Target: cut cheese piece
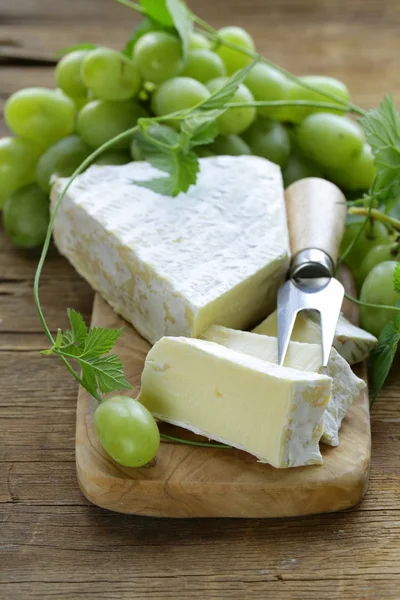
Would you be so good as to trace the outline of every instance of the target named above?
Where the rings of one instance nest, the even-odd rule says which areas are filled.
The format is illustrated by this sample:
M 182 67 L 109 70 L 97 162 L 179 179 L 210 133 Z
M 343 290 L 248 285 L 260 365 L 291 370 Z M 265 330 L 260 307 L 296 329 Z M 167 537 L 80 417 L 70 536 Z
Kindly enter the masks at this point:
M 322 459 L 318 444 L 322 431 L 322 418 L 331 393 L 331 381 L 329 377 L 279 366 L 229 349 L 215 343 L 197 339 L 164 337 L 155 345 L 147 356 L 142 377 L 142 386 L 139 399 L 157 418 L 246 451 L 256 456 L 260 461 L 269 463 L 276 467 L 288 467 L 322 463 Z
M 54 226 L 54 239 L 59 250 L 116 311 L 132 324 L 152 344 L 165 335 L 197 337 L 210 325 L 215 323 L 237 328 L 251 328 L 276 306 L 277 289 L 284 279 L 289 263 L 289 246 L 281 172 L 278 166 L 262 158 L 254 156 L 221 156 L 201 159 L 197 184 L 174 199 L 133 184 L 133 180 L 146 180 L 164 175 L 143 161 L 120 166 L 92 166 L 71 185 L 60 207 Z M 56 201 L 65 186 L 66 179 L 57 179 L 52 191 L 52 203 Z
M 372 335 L 360 328 L 352 324 L 340 314 L 334 338 L 333 346 L 346 361 L 350 364 L 354 364 L 365 359 L 369 353 L 377 344 L 377 339 Z M 321 337 L 319 317 L 311 312 L 307 313 L 301 312 L 297 316 L 291 337 L 293 341 L 313 343 L 320 343 Z M 255 333 L 277 337 L 277 311 L 274 311 L 252 331 Z
M 326 368 L 322 366 L 320 345 L 307 343 L 290 342 L 285 359 L 284 365 L 291 368 L 325 374 L 332 378 L 332 393 L 323 418 L 323 431 L 321 441 L 332 446 L 336 446 L 340 443 L 338 433 L 343 419 L 353 401 L 367 384 L 352 372 L 348 364 L 335 349 L 332 349 L 329 362 Z M 202 335 L 204 339 L 215 342 L 233 350 L 263 359 L 277 364 L 278 360 L 277 345 L 277 338 L 234 330 L 219 326 L 212 326 Z

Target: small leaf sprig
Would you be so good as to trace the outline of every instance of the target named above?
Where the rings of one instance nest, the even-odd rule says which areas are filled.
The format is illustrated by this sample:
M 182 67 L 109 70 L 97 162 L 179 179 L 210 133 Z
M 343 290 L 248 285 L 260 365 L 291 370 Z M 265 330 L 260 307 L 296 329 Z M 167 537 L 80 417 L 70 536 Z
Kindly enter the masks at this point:
M 303 81 L 284 69 L 256 53 L 221 39 L 217 30 L 195 15 L 182 0 L 140 0 L 140 5 L 128 0 L 116 1 L 142 14 L 143 20 L 135 30 L 122 52 L 130 56 L 134 45 L 141 35 L 156 28 L 173 32 L 181 39 L 183 56 L 187 53 L 190 33 L 199 30 L 217 46 L 222 44 L 248 56 L 252 62 L 229 78 L 225 85 L 196 106 L 184 111 L 159 117 L 139 119 L 137 125 L 105 143 L 88 157 L 69 179 L 53 208 L 46 238 L 34 281 L 34 297 L 40 320 L 52 347 L 42 354 L 57 354 L 75 378 L 88 392 L 101 401 L 101 394 L 118 389 L 127 389 L 128 384 L 118 357 L 109 354 L 120 334 L 120 330 L 88 329 L 78 312 L 68 309 L 71 331 L 58 333 L 54 340 L 44 318 L 39 297 L 39 281 L 50 243 L 53 225 L 59 208 L 71 184 L 94 160 L 120 140 L 135 135 L 147 161 L 165 176 L 134 183 L 169 196 L 174 196 L 185 191 L 196 182 L 199 169 L 199 162 L 193 148 L 213 142 L 218 132 L 216 120 L 226 109 L 247 106 L 304 106 L 348 112 L 361 117 L 360 121 L 374 154 L 378 174 L 366 196 L 355 201 L 348 212 L 365 217 L 363 225 L 342 258 L 351 250 L 369 221 L 377 219 L 397 229 L 400 222 L 387 214 L 400 195 L 400 118 L 390 95 L 377 109 L 367 112 L 335 95 Z M 296 83 L 325 97 L 327 101 L 254 101 L 246 103 L 234 103 L 233 98 L 240 84 L 257 61 L 265 62 Z M 400 315 L 382 331 L 378 347 L 372 357 L 371 363 L 374 391 L 378 394 L 387 375 L 399 341 Z M 179 133 L 163 127 L 164 123 L 172 120 L 179 123 Z M 69 362 L 76 361 L 82 372 L 81 378 Z M 352 301 L 365 306 L 382 308 L 382 305 L 369 305 L 349 296 Z M 80 49 L 92 49 L 95 44 L 79 44 Z M 76 49 L 71 47 L 62 53 Z M 399 311 L 400 307 L 389 307 Z

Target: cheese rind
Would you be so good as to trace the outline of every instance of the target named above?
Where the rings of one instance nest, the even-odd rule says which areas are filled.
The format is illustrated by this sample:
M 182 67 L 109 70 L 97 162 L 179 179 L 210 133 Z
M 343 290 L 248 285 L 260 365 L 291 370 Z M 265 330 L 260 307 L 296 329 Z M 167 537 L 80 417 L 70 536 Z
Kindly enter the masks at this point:
M 333 346 L 346 361 L 351 365 L 359 362 L 365 359 L 373 348 L 377 345 L 378 341 L 375 337 L 362 329 L 352 324 L 342 315 L 340 315 L 337 326 L 334 338 Z M 299 312 L 291 336 L 291 340 L 299 342 L 316 343 L 320 344 L 321 336 L 320 324 L 317 317 L 312 313 Z M 254 333 L 277 337 L 277 311 L 276 310 L 257 326 L 253 330 Z
M 332 389 L 331 396 L 323 417 L 323 429 L 321 441 L 332 446 L 336 446 L 340 443 L 338 433 L 343 419 L 353 401 L 367 384 L 352 372 L 348 364 L 335 349 L 332 349 L 327 368 L 322 367 L 321 345 L 306 343 L 290 342 L 287 353 L 285 357 L 284 366 L 301 370 L 310 371 L 327 375 L 332 378 Z M 201 336 L 205 339 L 220 344 L 235 351 L 240 352 L 277 364 L 278 362 L 277 338 L 263 335 L 234 330 L 219 326 L 212 326 Z
M 246 451 L 256 456 L 260 461 L 269 463 L 278 468 L 322 463 L 322 458 L 318 444 L 322 431 L 322 418 L 331 393 L 331 379 L 326 376 L 278 366 L 260 359 L 236 352 L 215 343 L 197 339 L 164 337 L 154 345 L 147 356 L 142 376 L 142 388 L 138 399 L 159 419 L 182 427 Z
M 262 158 L 253 156 L 220 156 L 201 159 L 197 184 L 173 199 L 136 185 L 132 181 L 145 180 L 164 175 L 143 161 L 120 166 L 93 166 L 75 180 L 63 200 L 54 224 L 54 239 L 59 250 L 118 313 L 131 323 L 151 344 L 165 335 L 184 335 L 196 337 L 210 325 L 216 323 L 236 328 L 252 327 L 274 308 L 278 288 L 285 276 L 289 263 L 289 245 L 281 174 L 278 166 Z M 59 197 L 67 180 L 57 179 L 52 191 L 52 203 Z

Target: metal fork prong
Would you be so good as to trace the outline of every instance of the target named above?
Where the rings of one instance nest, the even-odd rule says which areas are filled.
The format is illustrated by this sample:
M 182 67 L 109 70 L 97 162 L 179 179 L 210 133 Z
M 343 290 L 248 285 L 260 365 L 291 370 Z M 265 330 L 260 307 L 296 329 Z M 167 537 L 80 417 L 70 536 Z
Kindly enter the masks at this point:
M 344 289 L 341 283 L 332 277 L 324 293 L 331 302 L 325 304 L 325 308 L 321 308 L 320 313 L 321 335 L 322 364 L 325 368 L 328 363 L 336 329 L 339 317 L 344 294 Z
M 277 306 L 278 336 L 278 365 L 282 366 L 284 362 L 297 314 L 297 310 L 293 308 L 293 302 L 290 297 L 293 297 L 293 283 L 289 280 L 281 286 L 278 292 Z

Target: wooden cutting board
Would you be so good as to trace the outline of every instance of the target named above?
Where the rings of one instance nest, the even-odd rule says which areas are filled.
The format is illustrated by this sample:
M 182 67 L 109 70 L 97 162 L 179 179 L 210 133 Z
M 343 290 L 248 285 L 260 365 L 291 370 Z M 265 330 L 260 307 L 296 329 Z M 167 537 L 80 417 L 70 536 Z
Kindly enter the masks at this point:
M 368 392 L 364 391 L 358 398 L 344 420 L 340 433 L 340 444 L 337 449 L 321 444 L 324 465 L 285 469 L 277 469 L 258 462 L 253 456 L 235 449 L 221 449 L 198 447 L 167 442 L 162 442 L 154 465 L 136 469 L 123 467 L 114 462 L 101 447 L 94 430 L 93 417 L 97 402 L 84 390 L 79 389 L 77 412 L 76 457 L 78 479 L 81 490 L 90 501 L 104 508 L 119 512 L 161 517 L 287 517 L 342 510 L 357 504 L 363 497 L 367 489 L 370 460 L 370 429 Z M 93 307 L 92 326 L 126 327 L 115 349 L 124 364 L 126 376 L 134 388 L 125 394 L 135 397 L 139 391 L 141 374 L 145 358 L 150 346 L 134 329 L 115 313 L 97 294 Z M 185 430 L 161 423 L 161 432 L 187 439 L 202 439 Z M 344 307 L 348 318 L 354 317 L 354 311 L 348 305 Z M 356 369 L 359 376 L 365 376 L 365 364 Z

